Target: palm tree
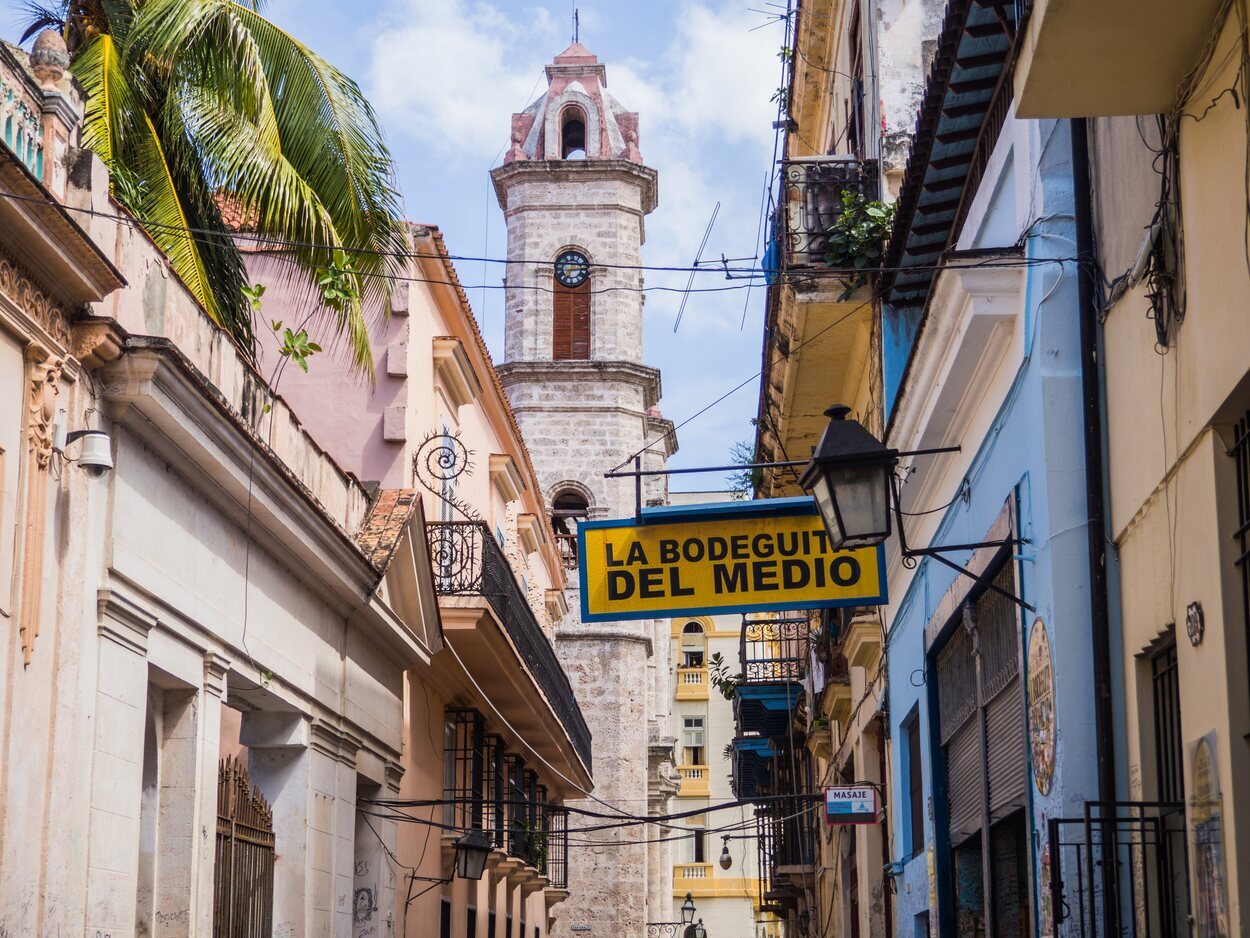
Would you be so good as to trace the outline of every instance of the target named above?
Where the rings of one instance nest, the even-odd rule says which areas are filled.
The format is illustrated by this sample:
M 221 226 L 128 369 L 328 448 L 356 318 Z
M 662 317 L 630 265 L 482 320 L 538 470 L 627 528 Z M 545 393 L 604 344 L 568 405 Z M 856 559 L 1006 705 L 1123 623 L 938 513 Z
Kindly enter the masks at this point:
M 363 307 L 384 299 L 407 245 L 389 156 L 373 111 L 355 82 L 262 15 L 263 0 L 66 0 L 55 8 L 28 5 L 30 24 L 23 39 L 50 25 L 63 32 L 71 57 L 70 69 L 88 93 L 83 140 L 110 167 L 115 195 L 135 213 L 187 286 L 212 317 L 250 351 L 255 347 L 250 308 L 243 294 L 247 269 L 222 214 L 224 207 L 260 239 L 289 253 L 308 284 L 322 283 L 317 301 L 335 336 L 346 342 L 354 366 L 372 376 L 373 362 Z

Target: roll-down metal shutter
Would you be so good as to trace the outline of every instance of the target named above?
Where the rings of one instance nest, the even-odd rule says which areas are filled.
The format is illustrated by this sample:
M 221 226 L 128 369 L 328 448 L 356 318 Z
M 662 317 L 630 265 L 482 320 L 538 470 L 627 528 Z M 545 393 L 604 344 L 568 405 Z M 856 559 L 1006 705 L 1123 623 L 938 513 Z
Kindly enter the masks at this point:
M 979 725 L 977 719 L 969 719 L 953 735 L 944 749 L 946 755 L 950 833 L 952 845 L 957 845 L 971 835 L 980 830 L 982 813 L 982 759 L 979 735 Z
M 1026 805 L 1027 775 L 1025 711 L 1018 677 L 1012 680 L 986 707 L 987 745 L 991 820 L 995 821 Z

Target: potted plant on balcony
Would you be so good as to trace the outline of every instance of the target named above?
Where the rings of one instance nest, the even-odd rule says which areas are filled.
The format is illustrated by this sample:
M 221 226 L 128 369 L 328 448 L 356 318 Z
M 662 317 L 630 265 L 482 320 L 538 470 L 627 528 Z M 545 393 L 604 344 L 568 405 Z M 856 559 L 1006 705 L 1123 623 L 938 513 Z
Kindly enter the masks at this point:
M 869 272 L 880 265 L 885 241 L 890 236 L 895 207 L 879 200 L 868 200 L 859 189 L 844 189 L 841 194 L 842 210 L 827 233 L 828 252 L 825 260 L 831 268 L 845 269 L 846 288 L 838 300 L 845 301 L 860 287 L 867 283 Z

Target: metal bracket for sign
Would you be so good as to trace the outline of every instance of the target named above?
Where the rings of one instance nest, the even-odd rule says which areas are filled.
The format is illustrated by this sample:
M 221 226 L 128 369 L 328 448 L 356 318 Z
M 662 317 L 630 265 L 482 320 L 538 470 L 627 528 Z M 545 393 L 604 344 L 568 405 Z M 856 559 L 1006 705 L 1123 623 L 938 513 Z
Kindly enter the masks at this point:
M 907 545 L 897 478 L 892 484 L 893 506 L 898 526 L 900 551 L 905 563 L 910 559 L 914 567 L 915 558 L 930 557 L 961 574 L 981 582 L 981 576 L 946 558 L 943 554 L 990 548 L 1015 547 L 1027 544 L 1027 540 L 1012 537 L 993 541 L 912 548 Z M 635 523 L 644 524 L 642 496 L 642 478 L 652 476 L 669 476 L 682 474 L 736 471 L 807 466 L 808 460 L 758 462 L 719 466 L 645 470 L 641 466 L 641 454 L 633 458 L 634 469 L 624 471 L 616 470 L 603 474 L 606 479 L 633 478 L 635 483 Z M 957 445 L 896 452 L 896 457 L 910 457 L 959 452 L 962 448 Z M 992 583 L 987 583 L 989 589 L 1011 600 L 1029 612 L 1036 611 L 1034 606 Z

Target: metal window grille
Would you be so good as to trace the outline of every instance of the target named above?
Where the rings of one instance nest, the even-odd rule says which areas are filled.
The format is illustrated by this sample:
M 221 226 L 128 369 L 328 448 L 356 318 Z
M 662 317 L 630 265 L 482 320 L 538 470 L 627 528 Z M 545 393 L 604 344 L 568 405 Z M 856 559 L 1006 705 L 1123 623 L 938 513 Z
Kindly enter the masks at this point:
M 1126 938 L 1180 938 L 1191 935 L 1185 804 L 1177 802 L 1085 802 L 1083 816 L 1047 820 L 1051 863 L 1050 902 L 1053 913 L 1053 932 L 1045 938 L 1119 936 Z M 1104 876 L 1103 856 L 1113 858 L 1116 875 Z
M 1238 508 L 1237 525 L 1234 535 L 1237 542 L 1237 557 L 1235 564 L 1239 571 L 1242 585 L 1243 626 L 1247 650 L 1247 665 L 1250 666 L 1250 410 L 1243 415 L 1234 427 L 1234 444 L 1229 454 L 1235 458 Z
M 1152 683 L 1153 695 L 1157 792 L 1160 801 L 1180 803 L 1184 801 L 1183 761 L 1177 651 L 1174 640 L 1152 657 Z
M 459 830 L 484 829 L 484 721 L 481 713 L 473 709 L 452 709 L 446 711 L 447 738 L 444 756 L 445 762 L 445 786 L 444 797 L 450 810 L 450 824 Z
M 528 803 L 524 782 L 525 763 L 523 758 L 516 754 L 508 753 L 504 759 L 507 810 L 506 815 L 506 831 L 507 835 L 506 852 L 512 857 L 523 857 Z
M 528 865 L 537 867 L 536 857 L 541 836 L 537 775 L 534 770 L 526 769 L 523 774 L 524 796 L 526 801 L 524 819 L 524 833 L 519 856 L 525 860 Z
M 259 790 L 253 788 L 247 771 L 237 759 L 229 756 L 219 764 L 217 833 L 214 878 L 213 938 L 268 938 L 272 931 L 275 846 L 272 812 Z
M 483 739 L 484 793 L 484 828 L 488 835 L 493 846 L 501 848 L 505 845 L 506 797 L 504 761 L 505 750 L 502 738 L 495 734 L 486 734 Z
M 562 808 L 551 808 L 546 812 L 545 819 L 546 825 L 547 877 L 552 887 L 558 889 L 566 889 L 568 884 L 568 812 Z
M 539 784 L 536 789 L 535 804 L 535 814 L 534 841 L 532 849 L 532 864 L 542 875 L 547 876 L 550 851 L 548 818 L 550 811 L 547 805 L 549 794 L 546 785 Z

